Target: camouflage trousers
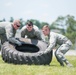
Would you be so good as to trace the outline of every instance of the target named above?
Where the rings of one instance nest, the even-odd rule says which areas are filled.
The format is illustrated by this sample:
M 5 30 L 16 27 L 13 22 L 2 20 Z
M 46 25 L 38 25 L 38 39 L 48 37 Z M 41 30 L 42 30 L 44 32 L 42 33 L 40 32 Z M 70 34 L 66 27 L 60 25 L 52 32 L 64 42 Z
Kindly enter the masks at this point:
M 6 41 L 7 41 L 6 33 L 5 28 L 0 27 L 0 34 L 1 44 L 2 44 Z
M 67 62 L 70 62 L 65 58 L 64 54 L 69 50 L 72 45 L 72 42 L 69 40 L 67 41 L 63 44 L 55 51 L 55 55 L 57 59 L 58 62 L 61 63 L 65 62 L 67 65 Z

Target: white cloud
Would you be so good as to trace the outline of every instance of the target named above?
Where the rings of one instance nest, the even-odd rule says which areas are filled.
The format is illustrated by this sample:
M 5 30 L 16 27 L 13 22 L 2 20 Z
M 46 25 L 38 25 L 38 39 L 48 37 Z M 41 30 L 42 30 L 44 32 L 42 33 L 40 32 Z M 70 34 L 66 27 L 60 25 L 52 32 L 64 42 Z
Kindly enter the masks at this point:
M 42 16 L 43 17 L 48 17 L 48 14 L 47 13 L 43 13 Z
M 22 12 L 23 15 L 33 15 L 33 11 L 29 10 Z
M 49 6 L 49 4 L 43 3 L 41 6 L 44 8 L 48 8 Z
M 13 5 L 13 3 L 12 2 L 9 2 L 5 3 L 5 7 L 6 5 L 8 7 Z
M 27 15 L 32 14 L 33 14 L 33 11 L 29 10 L 25 12 L 27 13 L 25 14 L 29 14 Z

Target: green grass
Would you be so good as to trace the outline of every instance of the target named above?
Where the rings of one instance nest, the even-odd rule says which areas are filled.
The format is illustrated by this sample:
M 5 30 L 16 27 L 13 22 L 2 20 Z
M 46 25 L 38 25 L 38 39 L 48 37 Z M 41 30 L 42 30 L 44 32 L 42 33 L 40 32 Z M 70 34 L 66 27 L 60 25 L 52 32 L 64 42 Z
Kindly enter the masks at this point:
M 53 59 L 51 63 L 50 62 L 50 66 L 46 65 L 47 66 L 43 65 L 17 65 L 5 63 L 2 59 L 0 55 L 0 75 L 76 75 L 76 56 L 67 56 L 67 58 L 74 66 L 75 67 L 70 67 L 70 68 L 65 66 L 65 67 L 60 66 L 58 62 L 57 62 L 55 57 L 53 57 Z

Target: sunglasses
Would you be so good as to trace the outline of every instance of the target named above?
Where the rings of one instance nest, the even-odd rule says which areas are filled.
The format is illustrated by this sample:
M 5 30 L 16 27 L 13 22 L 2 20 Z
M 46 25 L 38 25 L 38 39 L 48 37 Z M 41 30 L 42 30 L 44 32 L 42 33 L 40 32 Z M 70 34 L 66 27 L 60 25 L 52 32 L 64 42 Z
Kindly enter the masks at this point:
M 21 26 L 16 24 L 17 27 L 19 27 Z

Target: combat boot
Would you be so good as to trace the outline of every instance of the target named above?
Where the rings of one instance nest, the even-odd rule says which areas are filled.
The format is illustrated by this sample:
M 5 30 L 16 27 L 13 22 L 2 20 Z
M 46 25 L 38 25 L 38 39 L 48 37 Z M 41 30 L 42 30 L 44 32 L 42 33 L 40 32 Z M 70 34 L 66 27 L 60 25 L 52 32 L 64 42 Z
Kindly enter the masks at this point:
M 59 62 L 61 66 L 64 66 L 64 63 L 63 62 Z
M 68 60 L 65 60 L 65 65 L 66 63 L 67 67 L 72 67 L 74 66 L 70 63 L 69 62 Z
M 69 63 L 65 65 L 67 65 L 67 67 L 73 67 L 73 65 Z

